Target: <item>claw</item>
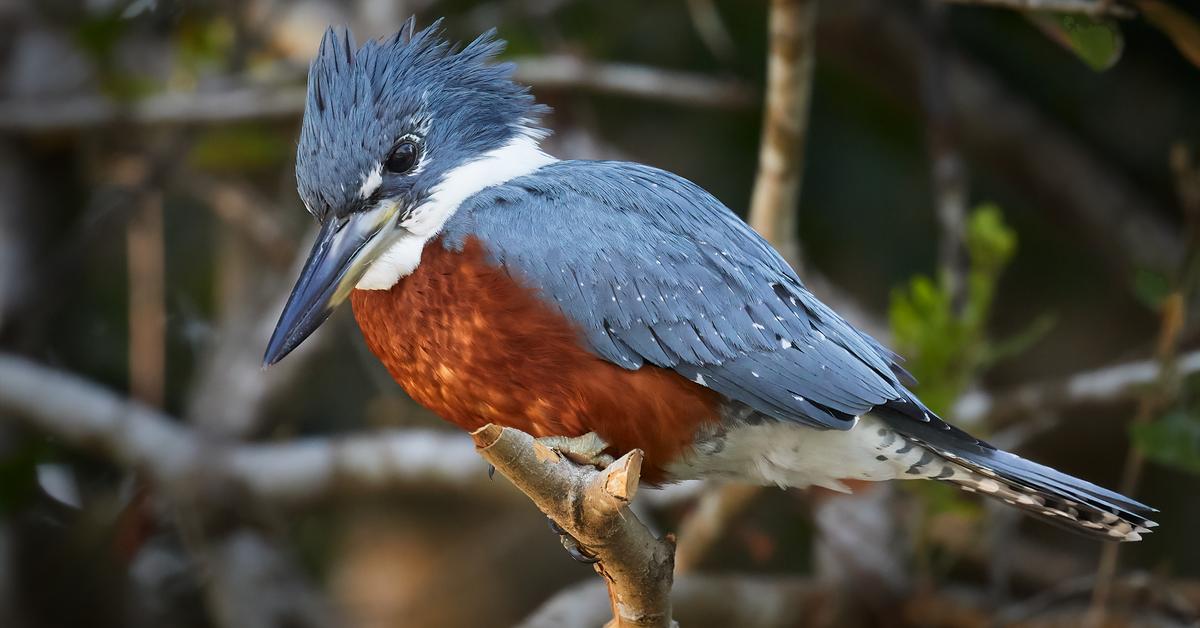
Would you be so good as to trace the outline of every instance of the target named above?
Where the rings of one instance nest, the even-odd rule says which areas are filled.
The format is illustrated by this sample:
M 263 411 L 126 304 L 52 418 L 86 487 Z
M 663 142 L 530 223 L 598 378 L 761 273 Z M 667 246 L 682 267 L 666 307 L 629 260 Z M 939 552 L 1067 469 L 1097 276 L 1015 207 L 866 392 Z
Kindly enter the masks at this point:
M 561 539 L 562 544 L 571 558 L 577 562 L 585 564 L 594 564 L 599 562 L 599 558 L 587 553 L 573 538 L 568 535 L 564 535 Z
M 560 537 L 560 541 L 570 557 L 577 562 L 587 564 L 594 564 L 599 562 L 599 558 L 591 554 L 580 545 L 577 540 L 568 533 L 552 519 L 548 517 L 546 519 L 549 529 Z
M 554 450 L 579 464 L 594 466 L 602 469 L 613 463 L 615 459 L 604 452 L 610 445 L 594 432 L 590 432 L 579 437 L 549 436 L 535 439 L 541 444 Z
M 497 468 L 493 465 L 489 464 L 487 473 L 489 480 L 493 480 Z

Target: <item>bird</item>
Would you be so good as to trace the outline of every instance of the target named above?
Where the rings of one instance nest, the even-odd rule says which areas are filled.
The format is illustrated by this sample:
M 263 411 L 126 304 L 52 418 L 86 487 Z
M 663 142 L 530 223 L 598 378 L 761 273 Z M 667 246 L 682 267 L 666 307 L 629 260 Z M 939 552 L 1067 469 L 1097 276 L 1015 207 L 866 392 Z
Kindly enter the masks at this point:
M 541 149 L 548 109 L 513 78 L 514 65 L 497 60 L 505 44 L 492 29 L 464 46 L 450 42 L 439 20 L 419 31 L 411 18 L 393 36 L 357 44 L 349 29 L 329 27 L 310 66 L 296 158 L 297 193 L 321 229 L 266 348 L 264 368 L 284 358 L 348 299 L 367 346 L 412 399 L 463 430 L 475 430 L 489 423 L 517 428 L 591 460 L 643 450 L 643 480 L 654 485 L 699 478 L 785 487 L 823 487 L 844 492 L 853 483 L 903 479 L 938 480 L 1006 503 L 1048 522 L 1103 540 L 1138 541 L 1155 526 L 1153 507 L 997 448 L 944 421 L 921 402 L 899 356 L 856 328 L 815 297 L 781 255 L 723 203 L 695 183 L 665 170 L 624 161 L 558 160 Z

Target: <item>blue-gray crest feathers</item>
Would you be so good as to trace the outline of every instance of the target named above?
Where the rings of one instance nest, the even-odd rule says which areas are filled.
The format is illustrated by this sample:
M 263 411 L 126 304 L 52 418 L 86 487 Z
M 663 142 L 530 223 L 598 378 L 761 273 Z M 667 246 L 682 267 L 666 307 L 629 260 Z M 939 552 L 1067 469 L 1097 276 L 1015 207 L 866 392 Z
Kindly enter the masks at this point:
M 359 48 L 348 29 L 328 28 L 309 72 L 306 106 L 297 153 L 297 179 L 301 195 L 318 216 L 352 206 L 362 176 L 384 159 L 396 141 L 406 134 L 420 134 L 443 170 L 506 142 L 514 132 L 536 130 L 536 124 L 547 109 L 535 102 L 527 87 L 512 81 L 513 64 L 493 62 L 505 46 L 492 29 L 462 48 L 446 40 L 439 21 L 419 31 L 411 18 L 393 37 L 368 41 Z

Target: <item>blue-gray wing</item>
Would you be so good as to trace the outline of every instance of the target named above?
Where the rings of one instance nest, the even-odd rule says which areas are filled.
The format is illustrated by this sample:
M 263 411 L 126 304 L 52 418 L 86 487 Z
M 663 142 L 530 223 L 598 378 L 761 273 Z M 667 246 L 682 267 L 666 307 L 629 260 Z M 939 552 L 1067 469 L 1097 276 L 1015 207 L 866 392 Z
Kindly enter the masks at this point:
M 897 357 L 817 301 L 779 254 L 718 200 L 694 184 L 668 172 L 632 163 L 563 161 L 476 195 L 464 203 L 443 230 L 443 245 L 458 249 L 469 235 L 481 239 L 496 264 L 535 289 L 580 327 L 589 350 L 622 367 L 634 370 L 648 363 L 669 369 L 770 416 L 829 428 L 848 429 L 856 417 L 883 403 L 912 399 L 898 378 Z

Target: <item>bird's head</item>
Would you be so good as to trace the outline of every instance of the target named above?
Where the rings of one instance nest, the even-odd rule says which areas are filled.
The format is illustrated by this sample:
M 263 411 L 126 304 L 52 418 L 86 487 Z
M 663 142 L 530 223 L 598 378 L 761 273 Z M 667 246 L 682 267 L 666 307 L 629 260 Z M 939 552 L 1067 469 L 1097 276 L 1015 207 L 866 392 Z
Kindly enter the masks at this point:
M 417 32 L 411 18 L 396 36 L 357 46 L 348 30 L 328 29 L 309 71 L 307 98 L 297 153 L 296 171 L 299 194 L 308 210 L 321 224 L 319 235 L 270 340 L 263 364 L 275 364 L 314 331 L 354 288 L 388 289 L 417 266 L 424 243 L 436 235 L 461 202 L 480 190 L 528 172 L 552 160 L 537 147 L 545 131 L 536 125 L 547 109 L 535 103 L 527 88 L 511 81 L 512 65 L 491 63 L 505 44 L 489 31 L 460 50 L 445 40 L 437 23 Z

